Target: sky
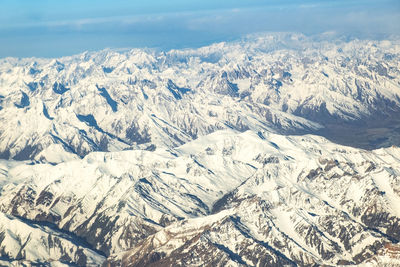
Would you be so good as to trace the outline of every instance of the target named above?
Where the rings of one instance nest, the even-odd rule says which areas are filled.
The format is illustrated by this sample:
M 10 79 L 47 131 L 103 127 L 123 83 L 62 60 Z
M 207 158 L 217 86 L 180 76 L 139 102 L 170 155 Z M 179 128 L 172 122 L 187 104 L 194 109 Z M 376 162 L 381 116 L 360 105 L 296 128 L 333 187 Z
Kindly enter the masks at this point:
M 382 39 L 392 35 L 400 35 L 400 0 L 239 0 L 140 0 L 99 0 L 95 1 L 83 0 L 0 0 L 0 57 L 58 57 L 107 48 L 125 48 L 146 47 L 164 50 L 199 47 L 216 42 L 236 40 L 249 34 L 263 32 L 298 32 L 309 35 L 331 32 L 355 38 Z

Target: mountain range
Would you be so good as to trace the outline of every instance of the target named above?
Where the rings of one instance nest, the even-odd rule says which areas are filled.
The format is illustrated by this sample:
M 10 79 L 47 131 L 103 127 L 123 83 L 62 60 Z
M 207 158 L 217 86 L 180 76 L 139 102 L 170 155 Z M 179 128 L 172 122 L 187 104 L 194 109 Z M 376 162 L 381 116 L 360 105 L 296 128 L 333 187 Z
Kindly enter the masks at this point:
M 0 58 L 0 264 L 11 266 L 22 264 L 53 266 L 324 266 L 350 265 L 395 266 L 400 264 L 400 101 L 400 41 L 397 37 L 385 41 L 332 39 L 326 36 L 312 37 L 290 33 L 253 35 L 236 42 L 219 43 L 196 49 L 173 50 L 166 52 L 148 49 L 106 50 L 55 59 L 27 58 Z

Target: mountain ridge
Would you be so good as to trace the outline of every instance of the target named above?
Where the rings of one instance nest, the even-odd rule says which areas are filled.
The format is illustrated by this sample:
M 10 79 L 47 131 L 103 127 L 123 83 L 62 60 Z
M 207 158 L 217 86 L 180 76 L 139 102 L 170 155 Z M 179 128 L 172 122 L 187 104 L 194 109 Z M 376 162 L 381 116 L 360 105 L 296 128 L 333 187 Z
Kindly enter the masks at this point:
M 107 50 L 54 59 L 0 59 L 0 265 L 89 266 L 294 266 L 379 265 L 396 266 L 400 264 L 400 64 L 400 43 L 398 39 L 381 41 L 367 40 L 318 40 L 298 34 L 254 35 L 238 42 L 220 43 L 200 48 L 164 52 L 142 49 L 122 51 Z
M 164 52 L 136 49 L 125 52 L 105 51 L 88 53 L 57 59 L 0 59 L 1 115 L 2 120 L 0 151 L 1 158 L 26 160 L 47 161 L 46 148 L 51 145 L 57 145 L 65 151 L 64 157 L 82 157 L 91 151 L 115 151 L 132 148 L 174 147 L 217 130 L 231 128 L 243 131 L 249 129 L 256 131 L 268 129 L 273 132 L 295 134 L 309 133 L 322 135 L 342 144 L 370 149 L 398 144 L 399 129 L 395 127 L 400 113 L 399 74 L 398 60 L 400 47 L 398 41 L 359 41 L 329 43 L 322 41 L 316 43 L 302 35 L 290 34 L 260 36 L 255 39 L 232 43 L 221 43 L 202 48 Z M 345 130 L 352 131 L 360 129 L 361 139 L 341 135 Z M 24 129 L 24 133 L 15 133 L 10 129 L 18 129 L 20 124 Z
M 74 233 L 97 249 L 104 252 L 112 266 L 153 264 L 195 265 L 196 260 L 206 262 L 208 257 L 221 259 L 220 264 L 246 265 L 292 263 L 303 264 L 356 264 L 364 262 L 389 245 L 396 246 L 400 238 L 399 175 L 400 150 L 396 147 L 367 151 L 337 145 L 317 136 L 285 136 L 268 133 L 242 132 L 226 130 L 202 137 L 171 150 L 106 152 L 93 152 L 84 158 L 55 165 L 45 163 L 32 165 L 20 161 L 9 167 L 2 163 L 3 185 L 0 194 L 0 208 L 2 212 L 32 220 L 50 222 L 65 231 Z M 170 236 L 160 243 L 148 246 L 148 241 L 165 235 Z M 166 234 L 173 229 L 176 234 Z M 200 253 L 196 259 L 193 253 Z M 234 233 L 236 238 L 228 238 Z M 140 257 L 135 251 L 141 251 Z

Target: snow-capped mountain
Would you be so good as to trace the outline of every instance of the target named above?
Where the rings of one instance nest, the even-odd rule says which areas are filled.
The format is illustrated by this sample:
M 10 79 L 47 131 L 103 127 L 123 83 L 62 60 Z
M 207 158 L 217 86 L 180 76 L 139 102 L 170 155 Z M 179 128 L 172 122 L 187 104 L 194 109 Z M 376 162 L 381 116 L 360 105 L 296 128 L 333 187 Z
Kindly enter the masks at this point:
M 74 160 L 56 165 L 46 164 L 31 165 L 22 162 L 2 161 L 3 182 L 0 200 L 0 208 L 3 213 L 37 222 L 48 222 L 55 228 L 79 237 L 91 245 L 91 251 L 103 251 L 111 265 L 143 266 L 148 264 L 173 266 L 202 265 L 206 263 L 224 265 L 271 265 L 358 264 L 370 259 L 388 246 L 395 246 L 400 238 L 400 149 L 395 147 L 369 151 L 336 145 L 318 136 L 285 136 L 268 133 L 227 131 L 219 131 L 173 149 L 149 151 L 140 150 L 91 153 L 82 160 Z M 99 264 L 102 258 L 98 254 Z
M 138 49 L 122 52 L 108 50 L 57 59 L 22 59 L 8 58 L 0 60 L 0 158 L 22 160 L 29 159 L 55 163 L 84 156 L 93 151 L 117 151 L 134 148 L 151 150 L 157 147 L 175 147 L 218 130 L 231 128 L 241 131 L 248 130 L 298 134 L 317 133 L 340 143 L 365 148 L 375 148 L 399 143 L 400 85 L 400 48 L 398 40 L 386 41 L 316 42 L 301 35 L 283 34 L 260 36 L 234 43 L 221 43 L 193 50 L 175 50 L 166 52 Z M 357 138 L 342 132 L 357 132 Z
M 202 48 L 160 52 L 142 49 L 123 51 L 106 50 L 57 59 L 24 59 L 6 58 L 0 60 L 0 227 L 0 265 L 81 266 L 325 266 L 350 265 L 395 266 L 400 264 L 400 85 L 400 42 L 396 39 L 388 41 L 324 41 L 293 34 L 275 34 L 250 37 L 238 42 L 217 44 Z
M 84 242 L 80 241 L 80 239 L 70 234 L 66 234 L 59 231 L 32 221 L 22 220 L 7 214 L 0 213 L 1 253 L 0 265 L 5 266 L 12 264 L 18 265 L 19 263 L 28 265 L 33 262 L 39 262 L 46 263 L 53 266 L 62 265 L 62 262 L 74 262 L 81 266 L 93 266 L 105 260 L 105 257 L 97 252 L 88 249 Z

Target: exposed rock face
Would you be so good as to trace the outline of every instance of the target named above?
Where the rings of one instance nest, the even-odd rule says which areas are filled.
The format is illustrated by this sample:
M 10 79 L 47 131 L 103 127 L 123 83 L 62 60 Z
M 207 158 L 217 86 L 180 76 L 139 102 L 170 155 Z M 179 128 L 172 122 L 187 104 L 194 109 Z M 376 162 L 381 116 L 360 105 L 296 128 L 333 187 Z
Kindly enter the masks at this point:
M 400 97 L 399 40 L 383 42 L 372 41 L 326 42 L 313 40 L 294 34 L 255 37 L 241 42 L 217 44 L 193 50 L 176 50 L 166 53 L 144 50 L 133 50 L 126 52 L 103 51 L 52 60 L 48 59 L 18 59 L 8 58 L 0 60 L 0 158 L 21 160 L 32 159 L 39 161 L 56 163 L 84 156 L 93 151 L 119 151 L 125 149 L 153 149 L 157 147 L 175 147 L 218 130 L 226 129 L 262 131 L 266 129 L 278 133 L 294 134 L 317 133 L 341 144 L 370 149 L 400 144 Z
M 400 40 L 384 41 L 317 42 L 291 33 L 269 36 L 261 36 L 235 43 L 223 43 L 197 49 L 172 51 L 165 53 L 138 49 L 125 52 L 102 51 L 57 59 L 0 59 L 0 233 L 0 265 L 77 266 L 326 266 L 369 264 L 380 266 L 400 265 L 400 68 Z
M 47 263 L 47 264 L 59 262 L 81 266 L 95 266 L 106 259 L 99 251 L 90 250 L 90 245 L 70 233 L 66 233 L 45 225 L 28 220 L 16 218 L 8 214 L 0 213 L 0 253 L 1 257 L 0 262 L 2 266 L 36 263 Z
M 92 153 L 85 158 L 56 165 L 46 164 L 29 165 L 21 162 L 1 161 L 2 189 L 0 196 L 1 212 L 33 221 L 37 224 L 52 223 L 54 230 L 85 241 L 87 249 L 95 253 L 97 262 L 106 266 L 189 266 L 203 265 L 216 266 L 284 266 L 351 265 L 369 262 L 383 262 L 389 254 L 388 249 L 396 246 L 399 240 L 400 198 L 400 149 L 395 147 L 369 151 L 336 145 L 318 136 L 285 136 L 263 132 L 239 132 L 230 130 L 216 132 L 173 149 L 149 151 L 140 150 Z M 68 256 L 76 263 L 81 257 L 75 252 Z M 390 254 L 390 262 L 394 262 L 397 256 L 395 248 Z M 53 243 L 43 246 L 51 249 Z M 37 257 L 43 260 L 50 256 Z M 102 253 L 108 258 L 105 262 Z

